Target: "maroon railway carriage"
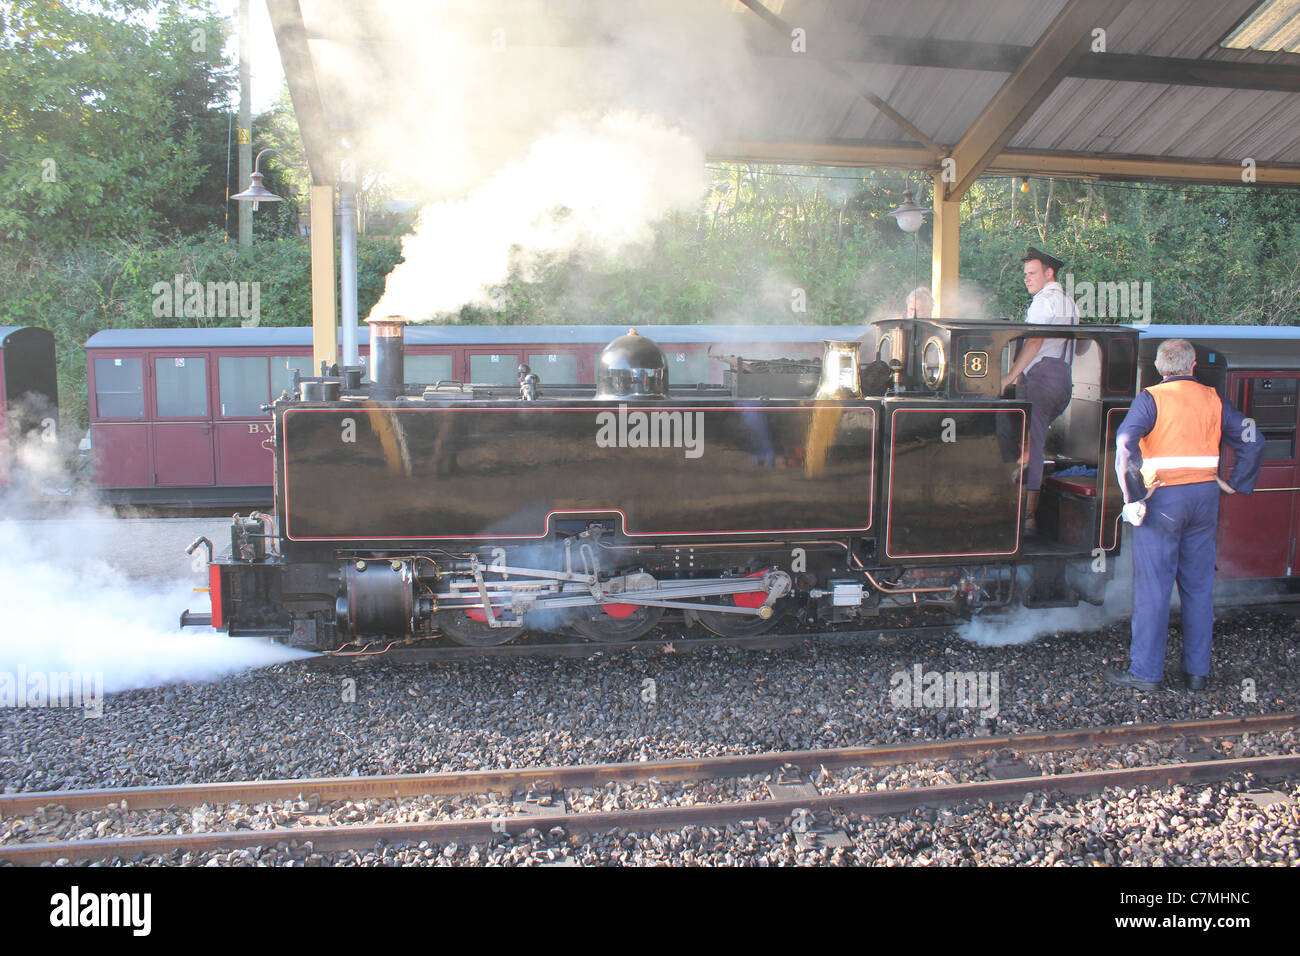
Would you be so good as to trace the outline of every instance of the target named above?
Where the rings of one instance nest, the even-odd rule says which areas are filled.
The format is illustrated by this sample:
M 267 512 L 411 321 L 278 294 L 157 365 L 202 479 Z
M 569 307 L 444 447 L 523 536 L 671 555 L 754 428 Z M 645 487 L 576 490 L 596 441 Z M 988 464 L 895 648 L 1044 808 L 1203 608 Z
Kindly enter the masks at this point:
M 272 497 L 272 416 L 261 408 L 290 387 L 296 370 L 304 377 L 313 375 L 311 328 L 107 329 L 87 341 L 90 430 L 96 487 L 108 502 L 187 505 L 270 506 Z M 406 332 L 405 382 L 408 386 L 454 380 L 486 385 L 514 385 L 521 362 L 540 376 L 542 386 L 592 384 L 596 354 L 612 339 L 626 332 L 626 326 L 414 326 Z M 699 326 L 653 326 L 653 334 L 667 352 L 673 384 L 721 383 L 728 364 L 717 357 L 742 354 L 748 359 L 819 357 L 824 337 L 857 337 L 862 329 L 819 326 Z M 361 362 L 367 362 L 369 328 L 360 329 Z
M 0 456 L 0 487 L 9 483 L 11 459 L 19 443 L 34 430 L 53 437 L 58 417 L 57 373 L 53 333 L 48 330 L 35 327 L 0 327 L 0 442 L 4 446 Z

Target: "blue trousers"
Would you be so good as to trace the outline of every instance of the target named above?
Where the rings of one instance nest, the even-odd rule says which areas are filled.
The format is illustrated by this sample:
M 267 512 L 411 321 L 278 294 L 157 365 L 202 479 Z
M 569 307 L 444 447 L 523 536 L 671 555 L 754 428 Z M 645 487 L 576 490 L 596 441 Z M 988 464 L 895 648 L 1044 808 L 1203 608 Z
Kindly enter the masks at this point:
M 1041 489 L 1046 435 L 1051 423 L 1064 412 L 1072 397 L 1072 370 L 1070 365 L 1058 358 L 1046 358 L 1031 368 L 1015 386 L 1015 399 L 1032 403 L 1029 419 L 1030 458 L 1025 474 L 1026 490 L 1036 491 Z M 1013 435 L 1010 427 L 1014 416 L 998 415 L 998 437 L 1004 461 L 1013 461 L 1019 457 L 1021 450 L 1018 443 L 1020 436 L 1018 429 Z
M 1143 680 L 1161 681 L 1163 676 L 1172 587 L 1176 581 L 1180 593 L 1183 631 L 1183 669 L 1188 675 L 1207 676 L 1210 669 L 1213 621 L 1213 598 L 1216 538 L 1220 491 L 1215 481 L 1158 488 L 1146 502 L 1147 508 L 1143 523 L 1133 529 L 1134 596 L 1130 664 L 1131 675 Z

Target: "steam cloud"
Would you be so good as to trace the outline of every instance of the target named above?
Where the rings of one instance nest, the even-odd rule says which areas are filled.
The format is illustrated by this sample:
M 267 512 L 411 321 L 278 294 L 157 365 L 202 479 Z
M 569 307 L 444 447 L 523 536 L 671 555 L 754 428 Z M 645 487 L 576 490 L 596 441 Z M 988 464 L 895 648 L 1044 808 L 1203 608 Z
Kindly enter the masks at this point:
M 384 295 L 372 310 L 371 316 L 401 315 L 415 321 L 485 300 L 487 288 L 506 279 L 513 261 L 531 278 L 533 268 L 546 254 L 579 249 L 611 256 L 652 239 L 650 224 L 668 212 L 693 204 L 705 188 L 703 152 L 695 142 L 652 117 L 619 112 L 599 118 L 566 118 L 555 132 L 538 141 L 522 162 L 510 164 L 463 200 L 449 200 L 424 208 L 417 231 L 403 241 L 404 260 L 389 277 Z
M 203 604 L 203 596 L 192 591 L 190 582 L 175 580 L 150 587 L 132 579 L 106 555 L 130 543 L 130 524 L 80 501 L 51 514 L 47 502 L 35 497 L 39 489 L 57 490 L 59 500 L 73 483 L 60 469 L 58 445 L 26 441 L 17 456 L 20 461 L 0 508 L 0 674 L 72 672 L 103 674 L 103 692 L 149 687 L 176 681 L 209 680 L 241 669 L 265 666 L 309 655 L 293 648 L 223 636 L 212 630 L 179 631 L 178 620 L 181 609 Z
M 996 647 L 1028 643 L 1046 635 L 1064 631 L 1083 631 L 1100 629 L 1125 618 L 1126 613 L 1111 607 L 1109 602 L 1101 607 L 1087 604 L 1065 608 L 1020 609 L 1007 616 L 978 617 L 959 628 L 958 636 L 962 639 L 983 647 Z M 1118 580 L 1108 588 L 1108 595 L 1125 588 L 1129 582 Z
M 993 647 L 1028 643 L 1046 635 L 1061 632 L 1098 630 L 1132 616 L 1132 585 L 1131 537 L 1125 536 L 1120 553 L 1115 560 L 1114 573 L 1105 591 L 1105 600 L 1101 606 L 1084 603 L 1074 607 L 1056 608 L 1020 608 L 1009 614 L 992 614 L 979 617 L 962 626 L 957 633 L 960 638 L 980 646 Z
M 625 256 L 650 235 L 649 226 L 668 212 L 691 207 L 702 197 L 706 183 L 703 145 L 733 137 L 772 104 L 759 102 L 758 70 L 747 45 L 747 30 L 766 30 L 740 5 L 696 0 L 630 0 L 614 3 L 425 0 L 358 5 L 345 0 L 305 0 L 303 8 L 322 97 L 352 130 L 349 155 L 361 169 L 385 170 L 424 206 L 418 231 L 404 241 L 404 255 L 371 317 L 398 314 L 418 320 L 490 300 L 489 290 L 518 266 L 525 275 L 546 254 L 576 252 L 588 257 Z

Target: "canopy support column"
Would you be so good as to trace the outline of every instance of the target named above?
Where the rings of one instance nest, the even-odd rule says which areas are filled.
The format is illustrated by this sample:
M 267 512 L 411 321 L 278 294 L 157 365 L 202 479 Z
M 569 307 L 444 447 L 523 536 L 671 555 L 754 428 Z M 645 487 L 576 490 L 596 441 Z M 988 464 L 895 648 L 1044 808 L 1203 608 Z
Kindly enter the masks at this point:
M 933 177 L 934 208 L 933 214 L 932 277 L 932 294 L 935 301 L 934 317 L 959 318 L 958 293 L 960 197 L 945 199 L 945 188 L 948 184 L 943 181 L 943 170 L 937 170 Z
M 336 302 L 334 219 L 333 199 L 335 190 L 332 184 L 319 185 L 313 184 L 310 188 L 312 319 L 313 333 L 313 372 L 318 375 L 322 361 L 329 367 L 338 361 Z

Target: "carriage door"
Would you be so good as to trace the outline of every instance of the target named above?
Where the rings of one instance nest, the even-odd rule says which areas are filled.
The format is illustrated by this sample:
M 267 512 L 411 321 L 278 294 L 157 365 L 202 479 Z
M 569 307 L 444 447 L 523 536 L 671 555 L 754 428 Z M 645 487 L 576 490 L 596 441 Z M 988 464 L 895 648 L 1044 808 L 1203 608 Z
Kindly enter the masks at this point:
M 1220 501 L 1219 532 L 1216 560 L 1218 578 L 1273 578 L 1294 576 L 1296 564 L 1296 489 L 1300 482 L 1300 460 L 1297 455 L 1298 393 L 1300 378 L 1296 373 L 1240 372 L 1230 374 L 1226 393 L 1247 418 L 1255 420 L 1258 440 L 1264 442 L 1265 448 L 1260 475 L 1253 495 L 1222 495 Z M 1234 456 L 1225 444 L 1219 474 L 1226 479 L 1231 474 Z
M 155 486 L 212 486 L 214 481 L 213 427 L 210 406 L 208 360 L 202 353 L 150 353 L 148 371 L 153 411 L 153 477 Z

